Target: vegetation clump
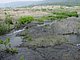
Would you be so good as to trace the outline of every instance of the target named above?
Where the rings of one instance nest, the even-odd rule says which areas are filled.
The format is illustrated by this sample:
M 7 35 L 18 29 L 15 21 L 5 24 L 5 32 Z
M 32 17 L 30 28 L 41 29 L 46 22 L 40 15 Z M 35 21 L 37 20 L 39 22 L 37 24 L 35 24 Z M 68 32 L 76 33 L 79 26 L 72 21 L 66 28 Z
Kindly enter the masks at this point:
M 55 14 L 57 16 L 61 15 L 62 16 L 63 15 L 69 17 L 73 17 L 71 16 L 78 17 L 78 15 L 76 11 L 72 11 L 74 12 L 53 12 L 53 14 Z
M 10 32 L 10 30 L 14 28 L 11 15 L 10 14 L 5 12 L 5 20 L 0 22 L 0 35 L 6 34 L 6 33 Z
M 76 11 L 74 12 L 52 12 L 52 14 L 47 17 L 49 21 L 50 20 L 59 20 L 64 19 L 70 17 L 78 17 L 78 15 Z
M 1 40 L 0 41 L 0 45 L 2 49 L 3 50 L 7 53 L 13 54 L 18 53 L 18 50 L 15 48 L 11 48 L 10 39 L 8 37 L 5 41 Z
M 8 24 L 13 24 L 11 15 L 10 14 L 5 12 L 5 23 Z
M 2 35 L 10 31 L 10 25 L 9 24 L 1 23 L 0 24 L 0 35 Z
M 21 16 L 19 19 L 19 23 L 22 24 L 29 23 L 34 20 L 34 17 L 32 16 Z
M 36 19 L 36 20 L 40 22 L 44 22 L 46 20 L 59 20 L 64 19 L 70 17 L 78 17 L 78 15 L 76 11 L 70 12 L 66 11 L 68 12 L 53 12 L 49 15 L 47 16 L 43 16 Z

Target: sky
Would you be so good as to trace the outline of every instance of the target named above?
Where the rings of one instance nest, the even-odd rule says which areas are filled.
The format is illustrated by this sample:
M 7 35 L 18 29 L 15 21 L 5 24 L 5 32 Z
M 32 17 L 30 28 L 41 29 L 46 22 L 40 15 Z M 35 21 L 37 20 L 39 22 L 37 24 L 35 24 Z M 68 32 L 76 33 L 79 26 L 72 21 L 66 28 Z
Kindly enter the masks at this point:
M 11 2 L 22 1 L 42 1 L 40 0 L 0 0 L 0 3 L 6 3 Z

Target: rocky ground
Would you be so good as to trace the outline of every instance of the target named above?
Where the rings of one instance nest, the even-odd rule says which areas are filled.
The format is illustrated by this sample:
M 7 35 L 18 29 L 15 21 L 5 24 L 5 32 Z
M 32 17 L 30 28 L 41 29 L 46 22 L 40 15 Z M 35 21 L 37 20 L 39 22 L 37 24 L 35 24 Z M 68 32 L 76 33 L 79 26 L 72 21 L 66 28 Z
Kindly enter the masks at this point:
M 0 53 L 0 60 L 20 60 L 21 55 L 23 55 L 25 60 L 80 60 L 80 45 L 77 44 L 80 44 L 80 18 L 71 17 L 71 18 L 64 19 L 59 21 L 55 21 L 43 24 L 38 24 L 32 23 L 34 24 L 30 23 L 29 26 L 31 27 L 26 28 L 26 30 L 18 34 L 17 36 L 21 36 L 24 37 L 23 42 L 20 46 L 17 46 L 18 50 L 18 54 L 13 55 L 7 54 L 3 52 Z
M 21 55 L 23 55 L 25 60 L 80 60 L 80 49 L 75 46 L 76 45 L 66 44 L 62 44 L 60 45 L 59 45 L 47 47 L 35 48 L 36 49 L 30 48 L 19 48 L 19 53 L 15 55 L 8 55 L 6 58 L 4 57 L 5 58 L 0 60 L 20 60 Z
M 80 18 L 70 17 L 72 18 L 68 18 L 60 21 L 53 21 L 52 23 L 38 24 L 33 23 L 35 24 L 30 23 L 29 25 L 25 25 L 29 27 L 27 28 L 26 26 L 26 30 L 18 34 L 17 36 L 23 36 L 24 40 L 23 38 L 23 42 L 20 46 L 16 47 L 18 48 L 18 54 L 12 55 L 4 53 L 0 53 L 0 58 L 1 57 L 0 59 L 3 60 L 20 60 L 21 55 L 23 55 L 25 60 L 80 60 L 80 44 L 79 46 L 80 42 Z M 5 54 L 5 56 L 2 56 L 1 54 Z

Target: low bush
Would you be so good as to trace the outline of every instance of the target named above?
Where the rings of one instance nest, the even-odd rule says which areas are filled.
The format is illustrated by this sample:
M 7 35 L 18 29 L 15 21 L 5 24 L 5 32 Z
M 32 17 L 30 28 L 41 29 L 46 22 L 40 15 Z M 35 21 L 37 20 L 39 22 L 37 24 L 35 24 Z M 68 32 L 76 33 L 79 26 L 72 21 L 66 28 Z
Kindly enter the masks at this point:
M 75 16 L 73 17 L 78 17 L 78 15 L 76 11 L 74 12 L 70 12 L 66 14 L 70 17 Z
M 10 14 L 5 12 L 5 23 L 8 24 L 13 24 L 11 15 Z
M 0 35 L 2 35 L 8 33 L 10 30 L 10 25 L 9 24 L 1 23 L 0 24 Z
M 18 22 L 16 22 L 14 26 L 16 26 L 13 28 L 18 29 L 21 27 L 21 24 Z
M 1 47 L 3 47 L 4 46 L 4 51 L 7 53 L 13 54 L 18 53 L 18 50 L 15 48 L 11 48 L 10 39 L 11 38 L 7 38 L 5 41 L 1 40 L 0 41 Z M 3 46 L 2 46 L 2 45 L 3 45 Z
M 19 21 L 20 25 L 21 24 L 29 23 L 34 20 L 34 17 L 32 16 L 21 16 L 18 21 Z

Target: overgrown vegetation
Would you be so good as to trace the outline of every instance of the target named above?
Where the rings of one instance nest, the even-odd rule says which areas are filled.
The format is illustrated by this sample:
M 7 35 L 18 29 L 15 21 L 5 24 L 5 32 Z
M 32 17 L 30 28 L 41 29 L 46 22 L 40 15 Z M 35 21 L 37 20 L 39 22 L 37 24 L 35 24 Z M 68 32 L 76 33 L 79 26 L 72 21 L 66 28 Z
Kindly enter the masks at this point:
M 76 11 L 70 12 L 66 11 L 64 12 L 53 12 L 53 14 L 57 15 L 61 15 L 62 16 L 63 15 L 69 17 L 73 17 L 71 16 L 78 17 L 78 15 Z
M 52 15 L 49 15 L 48 18 L 47 16 L 48 20 L 59 20 L 64 19 L 70 17 L 78 17 L 78 15 L 76 11 L 74 12 L 69 12 L 65 11 L 67 12 L 52 12 Z
M 21 25 L 32 22 L 33 21 L 44 22 L 46 20 L 59 20 L 64 19 L 70 17 L 78 17 L 78 15 L 76 11 L 68 12 L 70 11 L 58 11 L 60 12 L 56 11 L 58 12 L 51 12 L 50 15 L 38 17 L 28 16 L 21 16 L 18 20 L 18 21 L 15 25 L 16 28 L 19 28 Z
M 78 15 L 76 11 L 70 12 L 66 11 L 64 12 L 52 12 L 50 15 L 46 16 L 41 16 L 43 17 L 36 19 L 40 22 L 43 22 L 45 20 L 59 20 L 64 19 L 70 17 L 78 17 Z
M 10 39 L 8 37 L 5 41 L 1 40 L 0 41 L 0 45 L 2 49 L 3 50 L 7 53 L 13 54 L 18 53 L 17 49 L 15 48 L 11 48 Z
M 21 26 L 21 24 L 17 21 L 14 26 L 15 26 L 15 29 L 19 29 Z
M 2 35 L 10 31 L 10 25 L 9 24 L 1 23 L 0 24 L 0 35 Z
M 32 16 L 21 16 L 18 21 L 19 21 L 20 25 L 21 24 L 29 23 L 34 20 L 34 17 Z
M 10 30 L 14 28 L 11 15 L 10 14 L 5 12 L 5 20 L 0 22 L 0 35 L 6 34 L 6 33 L 10 32 Z
M 5 23 L 8 24 L 13 24 L 11 15 L 10 14 L 5 12 Z

